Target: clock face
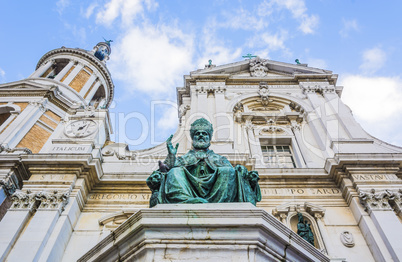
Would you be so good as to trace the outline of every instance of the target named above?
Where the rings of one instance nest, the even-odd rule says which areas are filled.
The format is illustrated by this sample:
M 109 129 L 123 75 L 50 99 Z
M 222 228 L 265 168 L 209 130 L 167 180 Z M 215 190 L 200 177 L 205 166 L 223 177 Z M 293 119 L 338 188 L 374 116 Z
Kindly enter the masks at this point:
M 67 125 L 64 132 L 66 136 L 70 137 L 79 138 L 85 137 L 95 133 L 98 127 L 96 123 L 97 122 L 95 122 L 91 120 L 78 120 L 72 122 Z

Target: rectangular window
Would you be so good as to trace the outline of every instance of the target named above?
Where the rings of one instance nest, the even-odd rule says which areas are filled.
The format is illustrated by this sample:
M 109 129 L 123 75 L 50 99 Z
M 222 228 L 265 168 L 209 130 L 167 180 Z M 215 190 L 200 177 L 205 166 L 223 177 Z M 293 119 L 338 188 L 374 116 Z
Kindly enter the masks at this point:
M 272 168 L 296 168 L 296 166 L 292 150 L 290 145 L 263 145 L 261 146 L 263 157 L 263 161 L 266 166 Z

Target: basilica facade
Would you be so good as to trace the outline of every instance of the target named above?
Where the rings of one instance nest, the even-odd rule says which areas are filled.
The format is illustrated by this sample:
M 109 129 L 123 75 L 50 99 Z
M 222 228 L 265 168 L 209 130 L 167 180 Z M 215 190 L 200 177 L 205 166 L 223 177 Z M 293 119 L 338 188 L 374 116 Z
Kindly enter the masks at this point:
M 43 55 L 32 74 L 26 79 L 0 85 L 0 261 L 217 261 L 360 261 L 402 261 L 402 247 L 399 243 L 402 232 L 402 148 L 388 144 L 366 133 L 355 120 L 350 109 L 341 100 L 343 86 L 337 86 L 338 76 L 331 71 L 309 67 L 305 64 L 290 64 L 257 57 L 224 65 L 209 64 L 184 76 L 184 86 L 177 88 L 179 126 L 172 139 L 174 146 L 178 142 L 177 155 L 182 156 L 191 150 L 190 125 L 199 118 L 206 118 L 214 126 L 210 149 L 227 158 L 233 166 L 239 165 L 258 172 L 262 200 L 255 205 L 247 203 L 162 204 L 149 208 L 151 192 L 144 181 L 158 166 L 158 161 L 164 161 L 168 152 L 165 143 L 149 149 L 131 151 L 127 144 L 110 142 L 111 127 L 108 108 L 113 99 L 115 85 L 105 64 L 111 53 L 110 42 L 100 42 L 91 50 L 61 47 Z M 311 229 L 313 241 L 309 243 L 298 234 L 300 216 Z

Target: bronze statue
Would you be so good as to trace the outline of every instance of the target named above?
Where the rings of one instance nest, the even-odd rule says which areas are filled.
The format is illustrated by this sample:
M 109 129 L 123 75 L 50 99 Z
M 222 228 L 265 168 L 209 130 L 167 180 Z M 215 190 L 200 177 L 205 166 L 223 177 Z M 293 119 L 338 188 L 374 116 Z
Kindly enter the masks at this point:
M 298 213 L 298 219 L 297 230 L 297 234 L 314 246 L 314 235 L 310 226 L 310 225 L 307 220 L 304 220 L 303 215 L 300 213 Z
M 238 165 L 234 168 L 226 158 L 209 150 L 210 143 L 213 131 L 212 124 L 202 117 L 191 124 L 190 134 L 192 139 L 193 149 L 186 154 L 180 157 L 176 156 L 179 143 L 174 146 L 171 144 L 172 135 L 166 140 L 168 153 L 164 163 L 159 163 L 160 168 L 151 175 L 147 180 L 147 184 L 153 192 L 150 203 L 150 208 L 159 203 L 210 203 L 233 202 L 249 202 L 255 205 L 261 200 L 261 192 L 258 183 L 259 177 L 256 171 L 248 171 L 244 166 Z

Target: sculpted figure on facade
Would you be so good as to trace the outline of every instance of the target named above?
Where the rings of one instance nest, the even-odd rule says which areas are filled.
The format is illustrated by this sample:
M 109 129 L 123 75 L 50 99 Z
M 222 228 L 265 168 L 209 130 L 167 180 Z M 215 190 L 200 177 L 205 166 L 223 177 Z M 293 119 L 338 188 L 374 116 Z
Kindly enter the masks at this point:
M 314 235 L 311 228 L 309 222 L 308 224 L 307 220 L 304 220 L 303 215 L 300 213 L 298 213 L 298 219 L 297 230 L 297 234 L 307 241 L 311 244 L 314 245 Z
M 193 149 L 186 154 L 180 157 L 176 156 L 178 145 L 172 146 L 172 135 L 166 140 L 167 146 L 168 154 L 164 162 L 147 180 L 147 184 L 153 192 L 150 203 L 151 208 L 159 203 L 210 203 L 233 202 L 249 202 L 255 205 L 257 202 L 261 201 L 261 192 L 258 183 L 259 177 L 256 171 L 248 171 L 245 166 L 238 165 L 234 168 L 226 157 L 214 153 L 209 147 L 213 132 L 212 124 L 203 117 L 193 122 L 191 126 L 190 133 L 192 140 Z

